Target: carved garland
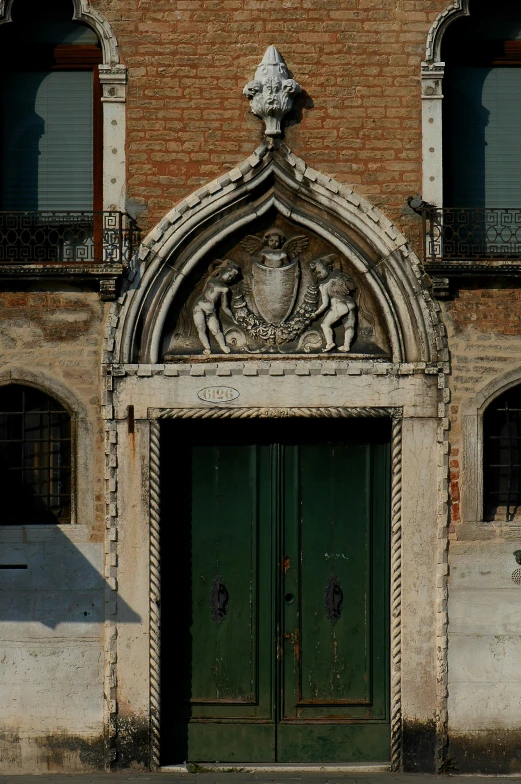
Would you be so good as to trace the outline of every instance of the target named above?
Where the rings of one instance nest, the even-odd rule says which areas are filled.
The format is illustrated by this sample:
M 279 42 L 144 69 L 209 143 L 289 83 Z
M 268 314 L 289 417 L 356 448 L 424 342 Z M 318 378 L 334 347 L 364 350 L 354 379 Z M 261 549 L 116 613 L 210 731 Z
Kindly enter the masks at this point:
M 149 479 L 150 519 L 150 649 L 149 653 L 150 691 L 150 765 L 152 769 L 160 768 L 160 459 L 160 428 L 158 420 L 172 418 L 182 419 L 193 418 L 256 418 L 311 417 L 344 418 L 367 417 L 375 418 L 392 417 L 393 421 L 392 433 L 391 538 L 391 745 L 391 770 L 400 770 L 402 756 L 401 674 L 401 543 L 402 449 L 402 409 L 397 407 L 375 408 L 339 408 L 254 408 L 246 409 L 234 408 L 150 409 L 148 413 L 150 420 L 150 456 Z

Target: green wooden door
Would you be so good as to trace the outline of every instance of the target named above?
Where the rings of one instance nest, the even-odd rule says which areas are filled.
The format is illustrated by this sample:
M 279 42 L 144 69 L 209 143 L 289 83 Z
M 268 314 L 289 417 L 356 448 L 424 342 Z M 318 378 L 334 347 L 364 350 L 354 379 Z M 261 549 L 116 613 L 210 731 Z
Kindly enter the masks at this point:
M 227 422 L 164 423 L 162 433 L 163 494 L 162 533 L 163 590 L 162 595 L 162 763 L 187 760 L 233 762 L 314 762 L 386 761 L 389 757 L 388 634 L 388 559 L 389 447 L 386 424 L 361 429 L 357 423 L 302 422 Z

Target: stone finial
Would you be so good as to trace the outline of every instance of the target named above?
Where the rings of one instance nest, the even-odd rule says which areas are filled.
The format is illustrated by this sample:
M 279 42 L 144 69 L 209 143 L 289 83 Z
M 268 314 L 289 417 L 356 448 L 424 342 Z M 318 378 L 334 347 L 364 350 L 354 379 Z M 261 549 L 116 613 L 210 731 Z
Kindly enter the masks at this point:
M 276 47 L 272 45 L 268 47 L 261 62 L 256 71 L 254 80 L 250 82 L 244 87 L 243 92 L 251 102 L 251 111 L 265 122 L 265 135 L 269 137 L 281 136 L 281 120 L 290 110 L 293 104 L 292 97 L 301 91 L 300 85 L 290 78 L 285 62 Z

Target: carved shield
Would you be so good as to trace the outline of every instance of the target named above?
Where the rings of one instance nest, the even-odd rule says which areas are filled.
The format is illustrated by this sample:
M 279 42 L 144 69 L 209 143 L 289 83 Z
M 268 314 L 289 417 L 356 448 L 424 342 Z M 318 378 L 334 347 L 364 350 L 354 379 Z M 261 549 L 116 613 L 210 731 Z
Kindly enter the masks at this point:
M 284 322 L 292 312 L 298 291 L 300 272 L 298 258 L 286 266 L 278 268 L 271 268 L 253 261 L 252 266 L 252 289 L 255 303 L 260 314 L 268 323 L 278 325 Z

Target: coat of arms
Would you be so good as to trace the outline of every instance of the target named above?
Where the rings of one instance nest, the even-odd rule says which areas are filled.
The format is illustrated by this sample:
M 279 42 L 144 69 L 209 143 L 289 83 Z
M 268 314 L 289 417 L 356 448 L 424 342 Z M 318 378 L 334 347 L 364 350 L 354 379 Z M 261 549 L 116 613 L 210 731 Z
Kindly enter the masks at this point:
M 334 253 L 302 263 L 301 254 L 308 248 L 309 238 L 305 235 L 298 235 L 288 239 L 278 227 L 271 227 L 261 237 L 249 235 L 240 242 L 240 246 L 250 257 L 247 263 L 238 264 L 229 259 L 215 260 L 203 286 L 202 293 L 193 305 L 193 320 L 204 354 L 212 353 L 210 335 L 224 353 L 230 353 L 230 345 L 247 352 L 280 350 L 289 351 L 307 351 L 321 349 L 326 352 L 336 349 L 334 327 L 341 322 L 344 328 L 344 343 L 338 347 L 338 351 L 349 351 L 355 335 L 356 307 L 353 295 L 356 287 L 352 278 L 343 272 L 340 258 Z M 307 328 L 323 314 L 320 330 Z M 227 327 L 221 323 L 221 313 L 234 325 Z
M 264 234 L 263 240 L 255 236 L 249 235 L 241 242 L 241 246 L 252 255 L 252 292 L 258 312 L 266 321 L 276 325 L 282 324 L 290 315 L 294 307 L 299 285 L 300 274 L 299 255 L 309 244 L 309 240 L 304 234 L 287 240 L 283 233 L 275 227 Z

